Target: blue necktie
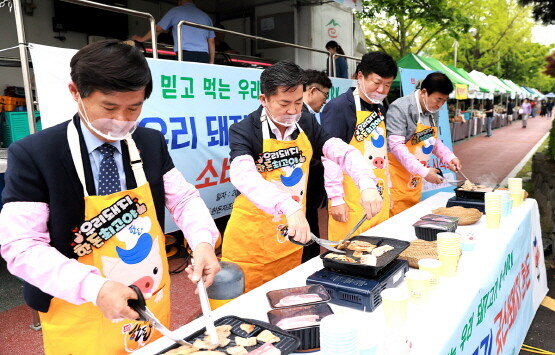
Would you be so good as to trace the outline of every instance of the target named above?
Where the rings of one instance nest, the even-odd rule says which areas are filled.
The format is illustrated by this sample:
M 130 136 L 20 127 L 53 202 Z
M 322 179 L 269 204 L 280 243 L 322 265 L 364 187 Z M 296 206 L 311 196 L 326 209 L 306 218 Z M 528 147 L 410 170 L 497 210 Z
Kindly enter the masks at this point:
M 121 191 L 121 187 L 119 175 L 117 166 L 114 157 L 115 147 L 107 143 L 103 144 L 96 149 L 102 154 L 102 159 L 99 168 L 99 172 L 98 195 L 108 195 L 117 192 Z

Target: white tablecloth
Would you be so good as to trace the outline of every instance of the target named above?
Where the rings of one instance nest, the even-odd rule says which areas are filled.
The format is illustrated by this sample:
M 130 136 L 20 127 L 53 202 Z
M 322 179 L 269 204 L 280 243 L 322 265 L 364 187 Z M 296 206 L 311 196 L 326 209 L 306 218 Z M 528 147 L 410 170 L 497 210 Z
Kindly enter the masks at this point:
M 485 228 L 485 218 L 472 226 L 460 226 L 456 232 L 475 234 L 477 241 L 475 251 L 463 252 L 456 277 L 441 279 L 439 289 L 432 292 L 427 303 L 423 305 L 410 304 L 408 331 L 412 346 L 411 354 L 431 355 L 482 354 L 508 354 L 517 353 L 536 311 L 547 292 L 547 287 L 537 203 L 529 198 L 509 216 L 502 219 L 502 228 L 494 230 Z M 267 291 L 305 285 L 307 276 L 322 268 L 321 258 L 314 258 L 283 275 L 243 295 L 214 311 L 215 319 L 229 315 L 268 321 L 266 313 L 271 309 L 266 298 Z M 416 238 L 412 224 L 433 209 L 444 206 L 451 193 L 439 193 L 396 216 L 369 230 L 365 234 L 411 241 Z M 379 345 L 381 341 L 382 306 L 370 313 L 330 304 L 334 312 L 351 314 L 363 324 L 368 337 L 374 337 Z M 140 350 L 135 354 L 154 354 L 173 344 L 168 338 L 162 338 Z M 175 336 L 184 337 L 203 327 L 203 319 L 199 318 L 175 331 Z M 527 245 L 521 241 L 529 241 L 535 245 Z M 404 281 L 396 287 L 406 287 Z M 175 296 L 171 302 L 180 302 Z M 380 345 L 377 353 L 382 354 Z M 527 273 L 526 262 L 530 266 Z

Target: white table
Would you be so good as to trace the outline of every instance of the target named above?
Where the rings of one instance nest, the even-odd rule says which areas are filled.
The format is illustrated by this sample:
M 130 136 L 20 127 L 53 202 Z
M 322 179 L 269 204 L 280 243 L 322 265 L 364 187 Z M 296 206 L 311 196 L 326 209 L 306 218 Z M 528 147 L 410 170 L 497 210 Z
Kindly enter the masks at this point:
M 508 354 L 517 353 L 536 311 L 547 292 L 547 286 L 537 204 L 535 200 L 528 199 L 508 217 L 503 217 L 501 229 L 492 230 L 485 228 L 485 217 L 475 225 L 458 227 L 457 232 L 475 234 L 477 241 L 475 251 L 462 253 L 457 277 L 441 278 L 439 290 L 432 292 L 426 305 L 409 305 L 409 336 L 413 345 L 411 354 L 429 355 L 484 354 Z M 322 268 L 321 258 L 314 258 L 283 275 L 243 295 L 214 311 L 215 318 L 231 315 L 268 321 L 266 313 L 271 309 L 265 294 L 271 290 L 305 285 L 307 276 Z M 451 193 L 439 193 L 369 230 L 364 234 L 412 241 L 416 238 L 412 224 L 421 216 L 430 213 L 432 209 L 444 206 Z M 371 314 L 331 304 L 334 313 L 349 313 L 368 326 L 367 336 L 374 336 L 380 344 L 383 317 L 381 306 Z M 162 338 L 140 350 L 135 354 L 154 354 L 173 344 L 168 338 Z M 185 337 L 203 327 L 203 319 L 199 318 L 175 331 L 176 336 Z M 398 287 L 406 287 L 403 281 Z M 535 236 L 536 246 L 532 244 Z

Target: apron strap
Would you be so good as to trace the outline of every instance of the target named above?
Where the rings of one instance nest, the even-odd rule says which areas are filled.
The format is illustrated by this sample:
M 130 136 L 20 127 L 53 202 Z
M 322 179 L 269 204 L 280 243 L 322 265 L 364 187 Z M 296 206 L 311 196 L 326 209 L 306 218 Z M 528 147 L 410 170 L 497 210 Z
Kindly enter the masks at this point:
M 83 196 L 89 196 L 86 187 L 86 183 L 84 173 L 83 163 L 81 153 L 81 148 L 78 133 L 73 120 L 69 122 L 67 130 L 67 137 L 68 141 L 73 162 L 77 172 L 78 176 L 83 188 Z
M 358 86 L 358 84 L 353 91 L 353 95 L 356 109 L 355 111 L 362 111 L 361 106 L 359 93 Z
M 83 196 L 89 196 L 89 195 L 86 189 L 86 182 L 85 180 L 83 163 L 81 153 L 81 148 L 78 133 L 74 123 L 70 122 L 68 125 L 67 133 L 67 137 L 73 162 L 78 176 L 83 188 Z M 130 157 L 131 165 L 137 185 L 138 186 L 142 186 L 147 182 L 143 167 L 142 161 L 135 143 L 131 137 L 125 139 L 126 144 L 127 142 Z
M 141 186 L 145 184 L 147 180 L 144 172 L 142 160 L 139 154 L 138 150 L 134 141 L 130 136 L 124 140 L 127 143 L 130 157 L 131 165 L 135 178 L 137 186 Z

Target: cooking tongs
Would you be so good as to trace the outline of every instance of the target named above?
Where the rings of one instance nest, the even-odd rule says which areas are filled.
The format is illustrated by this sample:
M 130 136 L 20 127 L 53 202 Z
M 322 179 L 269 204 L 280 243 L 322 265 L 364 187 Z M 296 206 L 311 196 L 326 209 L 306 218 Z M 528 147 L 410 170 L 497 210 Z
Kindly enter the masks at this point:
M 440 169 L 436 169 L 437 173 L 441 178 L 443 183 L 447 183 L 458 187 L 460 183 L 464 182 L 464 180 L 449 180 L 444 177 L 443 173 Z
M 181 345 L 185 345 L 192 346 L 192 344 L 181 339 L 176 338 L 170 330 L 164 326 L 146 306 L 146 303 L 143 295 L 140 289 L 135 285 L 128 286 L 135 291 L 138 297 L 138 300 L 130 299 L 128 301 L 128 305 L 140 315 L 139 320 L 143 321 L 147 321 L 151 323 L 155 329 L 157 329 L 161 334 L 175 342 Z
M 338 243 L 337 247 L 340 248 L 341 248 L 346 241 L 348 241 L 355 232 L 357 230 L 361 227 L 363 223 L 367 220 L 366 215 L 365 213 L 356 225 L 355 225 L 351 231 L 347 234 L 345 238 Z
M 338 244 L 337 242 L 319 238 L 317 237 L 311 232 L 310 234 L 311 240 L 307 243 L 301 243 L 294 240 L 292 236 L 289 236 L 286 232 L 286 235 L 289 241 L 295 244 L 303 246 L 307 246 L 315 242 L 316 243 L 321 246 L 328 250 L 338 253 L 345 253 L 345 251 L 340 250 L 333 247 L 330 245 L 334 245 Z

